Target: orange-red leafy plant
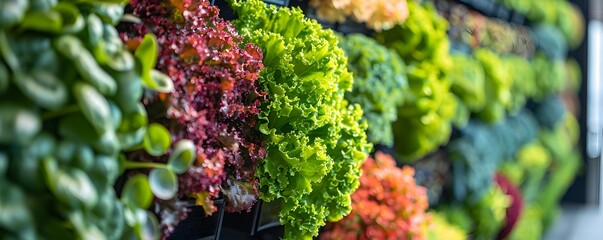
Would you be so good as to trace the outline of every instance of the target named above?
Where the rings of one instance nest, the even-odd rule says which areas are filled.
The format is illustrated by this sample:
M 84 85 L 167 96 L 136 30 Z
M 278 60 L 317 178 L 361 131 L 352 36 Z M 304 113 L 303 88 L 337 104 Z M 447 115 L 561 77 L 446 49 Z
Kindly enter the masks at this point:
M 378 239 L 417 240 L 426 238 L 426 230 L 431 218 L 426 212 L 428 205 L 428 200 L 425 187 L 417 186 L 414 177 L 414 169 L 408 165 L 401 169 L 396 167 L 394 159 L 388 154 L 377 152 L 374 159 L 369 157 L 362 167 L 363 172 L 360 179 L 361 186 L 352 196 L 352 212 L 341 221 L 327 225 L 324 232 L 320 235 L 320 239 Z

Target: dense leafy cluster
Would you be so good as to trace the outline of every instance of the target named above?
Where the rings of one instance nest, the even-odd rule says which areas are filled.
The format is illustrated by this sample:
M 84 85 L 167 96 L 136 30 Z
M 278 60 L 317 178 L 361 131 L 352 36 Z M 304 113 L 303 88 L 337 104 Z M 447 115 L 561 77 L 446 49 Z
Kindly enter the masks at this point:
M 461 202 L 475 203 L 480 200 L 485 193 L 492 185 L 492 179 L 500 163 L 504 160 L 514 157 L 519 148 L 535 139 L 537 135 L 538 126 L 532 114 L 526 111 L 522 111 L 516 116 L 511 116 L 496 124 L 491 125 L 481 121 L 473 120 L 461 131 L 461 137 L 451 142 L 447 147 L 452 164 L 452 193 L 455 200 Z
M 239 18 L 234 22 L 245 40 L 257 44 L 263 51 L 265 68 L 261 73 L 259 81 L 265 88 L 269 102 L 263 105 L 259 117 L 259 128 L 267 140 L 267 155 L 258 168 L 260 197 L 265 201 L 281 200 L 280 220 L 285 226 L 285 239 L 300 239 L 318 235 L 318 228 L 328 220 L 335 221 L 340 219 L 351 210 L 351 195 L 359 185 L 360 168 L 371 147 L 366 140 L 366 123 L 359 123 L 363 110 L 357 105 L 349 105 L 343 97 L 346 91 L 350 91 L 353 83 L 352 75 L 347 71 L 347 60 L 342 49 L 337 46 L 338 42 L 337 36 L 330 30 L 325 30 L 314 20 L 305 19 L 301 9 L 279 8 L 268 6 L 260 0 L 250 0 L 243 2 L 235 1 L 232 5 Z
M 260 71 L 263 67 L 261 50 L 253 44 L 243 44 L 241 38 L 230 23 L 218 17 L 219 10 L 205 1 L 134 0 L 130 4 L 133 14 L 141 19 L 140 23 L 125 27 L 121 37 L 130 45 L 138 45 L 143 35 L 149 32 L 156 33 L 160 45 L 157 69 L 169 76 L 174 81 L 174 90 L 166 94 L 146 96 L 145 105 L 151 117 L 150 121 L 160 122 L 166 125 L 174 139 L 186 138 L 192 140 L 196 148 L 197 157 L 193 167 L 179 177 L 180 187 L 179 196 L 191 196 L 197 198 L 197 203 L 204 206 L 206 213 L 211 214 L 215 209 L 211 200 L 222 192 L 226 202 L 226 211 L 248 211 L 256 200 L 257 192 L 254 175 L 258 164 L 265 155 L 264 142 L 258 137 L 260 132 L 255 129 L 260 106 L 264 95 L 257 81 Z
M 494 185 L 489 188 L 478 203 L 469 207 L 470 213 L 475 222 L 475 228 L 473 232 L 474 239 L 479 240 L 495 239 L 499 231 L 500 231 L 504 224 L 506 213 L 506 209 L 511 205 L 512 201 L 510 197 L 504 193 L 502 189 L 497 185 Z
M 552 25 L 544 24 L 535 26 L 532 28 L 535 40 L 537 44 L 537 49 L 542 53 L 549 59 L 563 59 L 567 56 L 568 48 L 565 38 L 559 29 Z
M 468 123 L 471 113 L 481 111 L 484 107 L 486 103 L 485 85 L 486 77 L 483 69 L 481 63 L 471 56 L 459 53 L 450 55 L 453 63 L 452 66 L 447 73 L 447 75 L 452 84 L 451 90 L 457 98 L 457 112 L 455 115 L 455 126 L 463 127 Z
M 547 97 L 553 94 L 559 93 L 566 85 L 566 80 L 567 72 L 564 60 L 556 59 L 552 59 L 548 58 L 541 54 L 537 54 L 532 60 L 531 64 L 536 76 L 536 83 L 538 91 L 536 92 L 535 97 L 537 99 L 542 99 Z
M 510 199 L 510 204 L 506 211 L 505 218 L 503 226 L 500 230 L 497 235 L 497 239 L 506 239 L 516 226 L 521 214 L 524 210 L 524 203 L 523 196 L 518 186 L 517 186 L 509 180 L 503 175 L 497 172 L 495 179 L 497 184 Z
M 404 103 L 404 90 L 407 90 L 408 86 L 405 73 L 405 65 L 398 55 L 372 40 L 372 39 L 359 34 L 353 34 L 344 37 L 340 36 L 339 41 L 339 45 L 345 52 L 348 58 L 348 70 L 354 74 L 354 81 L 352 91 L 345 94 L 345 98 L 352 103 L 359 104 L 362 108 L 364 113 L 363 118 L 367 121 L 369 126 L 367 131 L 368 139 L 371 143 L 389 146 L 393 145 L 392 123 L 397 120 L 397 108 Z
M 432 151 L 440 145 L 448 141 L 451 130 L 451 122 L 456 110 L 456 103 L 454 95 L 450 91 L 450 83 L 445 74 L 451 63 L 449 52 L 449 44 L 446 33 L 447 21 L 438 15 L 434 7 L 428 4 L 423 5 L 410 0 L 408 4 L 410 15 L 404 24 L 396 26 L 390 30 L 379 33 L 375 37 L 377 41 L 396 51 L 408 66 L 407 74 L 410 90 L 407 100 L 398 110 L 398 120 L 394 125 L 394 139 L 396 150 L 403 159 L 412 161 Z
M 515 157 L 512 161 L 507 161 L 500 166 L 500 170 L 510 182 L 520 187 L 522 192 L 523 198 L 527 201 L 532 201 L 538 194 L 540 190 L 541 184 L 550 165 L 551 161 L 551 157 L 548 151 L 538 140 L 522 147 L 517 153 Z
M 521 215 L 517 223 L 517 227 L 513 230 L 511 234 L 507 239 L 512 240 L 537 240 L 541 239 L 544 232 L 543 225 L 541 221 L 542 215 L 540 208 L 536 205 L 528 207 Z
M 450 5 L 445 5 L 440 9 L 448 9 L 443 13 L 449 21 L 450 27 L 448 31 L 450 40 L 453 44 L 453 48 L 459 50 L 468 52 L 470 49 L 487 48 L 499 54 L 513 54 L 523 56 L 531 56 L 536 48 L 531 30 L 527 27 L 508 23 L 496 18 L 490 18 L 474 12 L 462 4 L 458 4 L 450 3 Z M 475 3 L 481 2 L 477 0 Z
M 477 49 L 474 53 L 475 57 L 482 65 L 486 76 L 485 87 L 486 103 L 484 108 L 478 114 L 479 118 L 487 122 L 496 122 L 503 119 L 506 114 L 506 110 L 512 106 L 512 97 L 511 92 L 513 84 L 511 74 L 508 68 L 499 55 L 487 49 Z
M 435 212 L 430 213 L 432 223 L 429 229 L 428 234 L 428 240 L 463 240 L 467 239 L 468 234 L 461 228 L 455 225 L 450 223 L 444 216 Z
M 560 210 L 557 204 L 571 183 L 581 164 L 581 157 L 578 149 L 574 147 L 577 143 L 579 134 L 579 126 L 575 117 L 570 114 L 565 114 L 562 121 L 553 129 L 545 129 L 541 131 L 540 140 L 550 154 L 552 160 L 548 172 L 545 185 L 541 187 L 540 192 L 535 201 L 542 207 L 543 218 L 542 220 L 544 228 L 549 228 L 558 215 Z
M 334 22 L 344 22 L 348 18 L 358 22 L 365 23 L 370 28 L 378 31 L 385 30 L 392 28 L 394 25 L 401 24 L 405 21 L 409 14 L 406 0 L 348 0 L 344 1 L 336 0 L 311 0 L 310 5 L 317 9 L 317 14 L 319 18 Z
M 512 94 L 511 103 L 509 109 L 512 114 L 524 108 L 529 99 L 534 98 L 538 90 L 536 79 L 536 74 L 531 65 L 530 61 L 525 58 L 515 55 L 510 55 L 503 57 L 503 63 L 510 74 L 512 85 L 511 90 Z
M 570 46 L 575 47 L 579 45 L 583 40 L 585 28 L 584 23 L 584 17 L 579 9 L 567 0 L 550 0 L 546 1 L 538 0 L 498 0 L 501 2 L 515 10 L 526 15 L 531 22 L 555 25 L 563 34 L 563 35 Z
M 320 239 L 426 239 L 426 231 L 430 221 L 430 216 L 426 212 L 428 205 L 427 197 L 425 188 L 417 186 L 413 177 L 414 171 L 413 167 L 406 166 L 401 169 L 397 168 L 395 160 L 389 155 L 377 151 L 374 161 L 371 157 L 362 166 L 363 173 L 360 179 L 361 184 L 359 189 L 352 196 L 352 202 L 353 210 L 348 216 L 336 223 L 329 224 L 321 235 Z
M 0 209 L 0 236 L 11 239 L 111 239 L 158 238 L 158 228 L 155 216 L 147 210 L 153 198 L 151 191 L 158 197 L 169 197 L 178 187 L 173 181 L 177 172 L 186 171 L 194 154 L 189 146 L 190 141 L 183 139 L 176 143 L 168 164 L 147 165 L 125 159 L 124 151 L 138 146 L 158 155 L 165 153 L 172 143 L 163 144 L 166 135 L 157 134 L 166 131 L 161 125 L 147 125 L 147 114 L 140 101 L 144 88 L 167 90 L 172 82 L 165 76 L 144 66 L 153 67 L 157 43 L 152 35 L 145 36 L 144 47 L 139 47 L 133 56 L 123 45 L 114 26 L 123 16 L 123 5 L 111 2 L 85 1 L 1 1 L 0 6 L 0 114 Z M 141 174 L 131 176 L 122 187 L 120 199 L 114 189 L 118 177 L 126 168 L 154 168 L 148 176 Z M 156 87 L 159 81 L 168 86 L 163 89 Z

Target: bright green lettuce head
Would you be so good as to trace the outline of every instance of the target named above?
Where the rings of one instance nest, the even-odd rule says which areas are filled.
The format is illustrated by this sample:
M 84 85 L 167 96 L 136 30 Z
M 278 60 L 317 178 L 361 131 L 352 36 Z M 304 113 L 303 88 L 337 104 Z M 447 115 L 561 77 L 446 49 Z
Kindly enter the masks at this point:
M 348 68 L 354 75 L 353 91 L 345 94 L 346 99 L 361 106 L 364 112 L 363 118 L 368 122 L 368 129 L 367 131 L 369 142 L 389 146 L 393 145 L 392 123 L 397 119 L 397 109 L 404 101 L 404 92 L 408 87 L 405 71 L 405 67 L 404 63 L 398 55 L 379 44 L 371 38 L 365 36 L 360 34 L 353 34 L 346 36 L 340 36 L 340 42 L 339 46 L 345 51 L 348 58 Z
M 351 211 L 351 195 L 359 185 L 360 167 L 371 148 L 366 139 L 366 123 L 359 123 L 362 116 L 362 110 L 359 105 L 349 105 L 343 97 L 346 92 L 351 90 L 353 81 L 352 76 L 347 70 L 347 60 L 342 49 L 338 47 L 338 37 L 330 30 L 325 30 L 314 20 L 306 19 L 300 9 L 270 6 L 259 0 L 235 1 L 231 5 L 240 18 L 234 22 L 246 42 L 252 42 L 262 49 L 264 56 L 264 69 L 259 80 L 267 93 L 268 103 L 263 104 L 259 119 L 260 129 L 267 141 L 267 157 L 258 168 L 260 198 L 266 201 L 281 199 L 280 222 L 285 225 L 285 239 L 308 239 L 317 235 L 319 227 L 324 225 L 326 220 L 337 221 Z
M 499 56 L 490 50 L 482 48 L 483 49 L 477 49 L 474 53 L 479 62 L 481 62 L 483 68 L 486 75 L 485 89 L 486 99 L 486 105 L 484 109 L 477 114 L 479 118 L 487 122 L 495 122 L 504 118 L 507 109 L 509 109 L 512 105 L 512 100 L 511 89 L 513 84 L 511 75 L 507 67 Z
M 398 110 L 398 119 L 393 128 L 394 132 L 394 144 L 399 156 L 406 161 L 413 161 L 431 152 L 439 146 L 447 142 L 451 131 L 451 121 L 456 111 L 456 98 L 450 91 L 451 84 L 444 74 L 451 65 L 451 60 L 449 56 L 449 43 L 446 32 L 448 26 L 446 20 L 439 16 L 433 6 L 428 4 L 420 4 L 413 1 L 408 2 L 410 15 L 406 22 L 387 31 L 382 32 L 375 36 L 376 40 L 397 52 L 408 66 L 407 74 L 410 90 L 406 101 Z
M 536 83 L 536 76 L 534 71 L 527 59 L 516 55 L 509 55 L 502 58 L 503 62 L 506 66 L 510 74 L 512 84 L 511 91 L 513 94 L 511 101 L 510 109 L 513 113 L 523 109 L 528 99 L 533 97 L 536 93 L 538 91 Z
M 451 54 L 452 63 L 453 61 L 452 67 L 448 70 L 447 75 L 452 85 L 451 90 L 456 96 L 458 104 L 454 122 L 456 127 L 457 126 L 461 128 L 465 126 L 469 120 L 471 113 L 480 111 L 484 106 L 486 102 L 485 87 L 485 74 L 480 62 L 471 56 L 460 53 Z
M 537 100 L 541 100 L 553 94 L 558 93 L 563 90 L 566 85 L 567 69 L 566 69 L 564 60 L 558 59 L 558 60 L 546 58 L 543 54 L 537 54 L 532 60 L 532 66 L 536 75 L 536 83 L 538 91 L 536 92 L 535 97 Z

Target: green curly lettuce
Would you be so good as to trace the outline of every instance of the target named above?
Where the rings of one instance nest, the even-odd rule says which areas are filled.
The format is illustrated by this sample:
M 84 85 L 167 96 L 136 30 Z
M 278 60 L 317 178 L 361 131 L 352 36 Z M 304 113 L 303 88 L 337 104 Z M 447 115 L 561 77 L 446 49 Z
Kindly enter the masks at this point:
M 360 34 L 352 34 L 347 36 L 340 36 L 340 42 L 339 46 L 344 50 L 348 58 L 348 68 L 354 75 L 354 82 L 352 92 L 346 93 L 345 98 L 352 103 L 360 104 L 364 112 L 363 118 L 367 121 L 369 127 L 367 131 L 368 138 L 371 143 L 384 145 L 391 147 L 393 144 L 392 123 L 397 120 L 397 107 L 403 104 L 404 100 L 404 92 L 408 87 L 405 71 L 405 64 L 399 56 L 378 43 L 372 39 Z
M 534 71 L 527 59 L 516 55 L 510 55 L 504 57 L 502 60 L 509 72 L 512 84 L 511 91 L 513 94 L 510 105 L 510 112 L 518 112 L 524 107 L 528 99 L 534 97 L 538 90 L 536 82 L 536 76 Z
M 457 113 L 455 116 L 455 126 L 464 127 L 469 120 L 471 113 L 481 111 L 486 104 L 485 85 L 485 74 L 480 62 L 471 56 L 459 53 L 450 55 L 453 63 L 452 66 L 447 73 L 448 78 L 452 84 L 451 90 L 457 98 L 458 105 L 457 108 Z
M 486 97 L 486 105 L 484 109 L 477 114 L 479 118 L 487 122 L 496 122 L 504 118 L 507 109 L 511 108 L 512 104 L 512 97 L 511 92 L 513 84 L 513 79 L 507 67 L 498 55 L 490 50 L 482 48 L 474 51 L 475 56 L 481 63 L 486 75 L 485 91 Z
M 350 105 L 343 97 L 346 91 L 350 91 L 353 83 L 352 75 L 347 71 L 347 60 L 342 49 L 337 46 L 338 42 L 337 36 L 330 30 L 323 30 L 315 20 L 306 19 L 300 9 L 270 6 L 259 0 L 234 1 L 231 5 L 239 17 L 234 23 L 246 42 L 254 43 L 262 49 L 264 56 L 264 67 L 259 80 L 267 93 L 268 103 L 263 104 L 259 117 L 260 130 L 267 140 L 267 157 L 259 166 L 256 175 L 259 180 L 260 198 L 266 201 L 281 200 L 280 222 L 285 226 L 284 239 L 310 239 L 318 234 L 319 227 L 323 226 L 326 220 L 337 221 L 351 211 L 351 195 L 359 185 L 360 167 L 371 148 L 366 139 L 366 122 L 360 122 L 362 111 L 360 105 Z
M 450 46 L 446 32 L 448 26 L 447 21 L 438 15 L 434 7 L 429 4 L 421 4 L 410 0 L 408 4 L 410 15 L 406 22 L 391 29 L 380 33 L 375 36 L 376 40 L 397 52 L 408 65 L 407 74 L 410 90 L 407 100 L 398 110 L 398 120 L 394 125 L 394 144 L 399 156 L 406 161 L 413 161 L 431 152 L 439 146 L 447 142 L 451 132 L 451 122 L 456 110 L 456 98 L 450 91 L 450 83 L 444 74 L 452 63 L 449 54 Z
M 558 93 L 564 89 L 566 84 L 567 69 L 566 69 L 564 60 L 558 59 L 556 60 L 548 58 L 542 54 L 537 54 L 532 60 L 531 64 L 536 74 L 536 83 L 538 91 L 536 92 L 535 97 L 537 100 L 541 100 L 553 94 Z

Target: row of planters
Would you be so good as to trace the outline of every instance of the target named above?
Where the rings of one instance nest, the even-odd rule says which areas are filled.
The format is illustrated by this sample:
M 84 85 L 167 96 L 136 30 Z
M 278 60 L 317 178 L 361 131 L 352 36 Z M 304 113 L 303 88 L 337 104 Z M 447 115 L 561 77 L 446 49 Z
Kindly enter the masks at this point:
M 543 229 L 550 224 L 558 200 L 578 167 L 579 158 L 572 149 L 576 142 L 575 121 L 557 97 L 567 82 L 565 59 L 567 37 L 551 24 L 540 36 L 537 28 L 521 28 L 535 35 L 527 40 L 536 44 L 535 54 L 520 50 L 500 51 L 495 44 L 464 44 L 464 51 L 450 51 L 450 28 L 449 23 L 430 2 L 389 0 L 337 2 L 333 1 L 269 1 L 278 5 L 302 5 L 305 9 L 280 7 L 257 0 L 223 2 L 219 1 L 115 0 L 14 0 L 0 3 L 0 145 L 0 172 L 1 200 L 0 236 L 15 239 L 55 238 L 60 239 L 251 238 L 320 239 L 488 239 L 510 235 L 522 239 L 543 232 L 519 227 L 512 231 L 515 222 L 538 222 Z M 371 37 L 359 34 L 340 35 L 322 27 L 330 21 L 358 22 Z M 304 15 L 304 11 L 320 17 L 322 25 Z M 529 210 L 521 212 L 521 202 Z

